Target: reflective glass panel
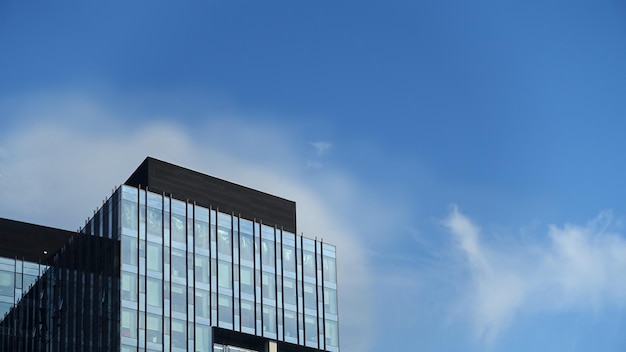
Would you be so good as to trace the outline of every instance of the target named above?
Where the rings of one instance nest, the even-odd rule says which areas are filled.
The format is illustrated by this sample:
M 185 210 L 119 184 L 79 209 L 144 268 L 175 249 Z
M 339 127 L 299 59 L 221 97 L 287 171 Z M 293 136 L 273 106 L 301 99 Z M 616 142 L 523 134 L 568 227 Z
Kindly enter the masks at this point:
M 137 302 L 137 284 L 138 280 L 136 274 L 127 272 L 121 272 L 122 279 L 121 290 L 122 295 L 122 299 Z
M 233 317 L 232 314 L 232 302 L 230 297 L 225 295 L 219 295 L 218 304 L 218 313 L 220 322 L 228 324 L 232 324 Z
M 324 280 L 329 282 L 336 283 L 336 263 L 335 258 L 324 256 L 323 259 L 323 270 Z
M 276 313 L 275 308 L 270 306 L 264 305 L 263 308 L 263 328 L 264 332 L 273 333 L 277 332 L 276 331 Z
M 131 265 L 137 266 L 138 251 L 137 242 L 137 238 L 130 237 L 126 236 L 122 236 L 121 243 L 122 264 L 123 263 Z
M 292 311 L 286 310 L 284 312 L 284 323 L 285 337 L 297 338 L 297 326 L 296 313 Z
M 284 302 L 287 304 L 291 304 L 295 305 L 297 304 L 297 300 L 296 287 L 295 281 L 296 280 L 285 277 L 283 277 L 283 292 Z
M 162 324 L 162 320 L 161 316 L 153 314 L 148 314 L 146 324 L 147 331 L 146 332 L 146 337 L 148 342 L 157 343 L 161 343 L 163 334 Z
M 242 260 L 254 261 L 254 244 L 252 235 L 243 233 L 241 233 L 240 236 L 240 255 Z
M 243 294 L 254 295 L 254 269 L 241 266 L 240 269 L 240 277 L 241 293 Z
M 157 307 L 161 307 L 162 303 L 162 291 L 163 291 L 162 287 L 161 280 L 153 278 L 147 277 L 147 286 L 146 299 L 148 305 Z
M 154 243 L 148 242 L 147 245 L 147 258 L 146 256 L 147 268 L 150 270 L 161 272 L 162 270 L 162 246 Z
M 338 331 L 337 322 L 333 321 L 326 320 L 325 323 L 325 332 L 326 344 L 330 346 L 337 347 L 338 347 Z
M 336 291 L 332 289 L 328 288 L 324 288 L 324 305 L 326 313 L 333 314 L 337 314 L 337 312 Z
M 254 329 L 255 321 L 254 307 L 254 303 L 250 301 L 242 300 L 241 303 L 241 321 L 242 327 Z
M 218 284 L 220 287 L 229 289 L 232 288 L 231 269 L 231 264 L 227 262 L 219 260 L 218 265 Z

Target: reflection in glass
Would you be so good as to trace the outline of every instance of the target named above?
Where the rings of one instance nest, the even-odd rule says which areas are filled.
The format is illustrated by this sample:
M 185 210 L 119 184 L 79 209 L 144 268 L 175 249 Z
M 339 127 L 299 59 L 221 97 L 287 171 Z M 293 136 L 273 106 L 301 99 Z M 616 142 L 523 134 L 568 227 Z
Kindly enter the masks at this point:
M 120 330 L 121 336 L 126 337 L 133 338 L 137 338 L 137 315 L 136 311 L 126 308 L 122 308 L 121 315 Z
M 318 336 L 317 329 L 316 319 L 314 316 L 306 315 L 305 316 L 305 338 L 307 342 L 317 343 Z
M 326 344 L 330 346 L 337 347 L 338 347 L 338 329 L 337 322 L 333 321 L 326 320 L 325 323 L 325 332 Z
M 196 324 L 195 345 L 195 352 L 202 352 L 209 351 L 211 347 L 210 346 L 210 328 L 207 326 Z
M 255 321 L 254 307 L 254 303 L 250 301 L 241 300 L 241 320 L 242 328 L 254 329 Z
M 303 256 L 303 263 L 305 277 L 306 276 L 314 278 L 315 276 L 315 260 L 314 253 L 308 251 L 304 251 Z
M 295 284 L 295 280 L 290 278 L 284 277 L 283 278 L 283 292 L 284 302 L 287 304 L 293 304 L 293 305 L 297 304 L 297 297 Z
M 275 298 L 276 291 L 274 274 L 270 273 L 263 272 L 262 277 L 262 294 L 264 299 L 269 299 L 274 300 Z
M 233 320 L 232 311 L 232 304 L 231 297 L 224 295 L 219 295 L 218 304 L 218 318 L 221 323 L 232 324 L 232 318 Z
M 315 286 L 311 284 L 305 283 L 304 284 L 304 294 L 305 308 L 316 310 L 317 306 L 315 290 Z
M 220 254 L 223 254 L 229 256 L 231 255 L 231 230 L 226 228 L 218 227 L 217 231 L 218 233 L 218 250 Z
M 254 272 L 252 268 L 248 268 L 241 265 L 240 270 L 240 275 L 241 293 L 243 294 L 254 295 Z
M 232 288 L 231 271 L 231 264 L 227 262 L 223 261 L 219 261 L 218 264 L 218 284 L 220 287 L 229 289 Z
M 176 319 L 172 319 L 171 324 L 171 337 L 172 347 L 185 348 L 183 349 L 187 349 L 186 322 L 181 320 Z
M 286 310 L 284 312 L 284 323 L 285 337 L 288 337 L 297 338 L 297 326 L 296 313 L 292 311 Z
M 146 296 L 147 304 L 151 306 L 157 307 L 161 307 L 162 303 L 162 289 L 161 280 L 156 279 L 148 277 L 147 280 L 147 289 Z
M 138 283 L 137 275 L 132 273 L 126 272 L 121 272 L 121 285 L 122 299 L 135 302 L 137 301 L 137 281 Z
M 162 337 L 163 333 L 162 328 L 162 321 L 161 316 L 153 314 L 148 314 L 146 323 L 147 327 L 146 337 L 148 342 L 157 343 L 162 343 Z
M 283 265 L 284 271 L 287 272 L 295 273 L 296 262 L 295 261 L 295 252 L 294 247 L 285 245 L 283 248 L 283 257 L 282 255 Z
M 209 283 L 210 278 L 209 263 L 209 257 L 200 255 L 196 255 L 195 266 L 195 276 L 196 282 Z
M 277 332 L 276 331 L 276 312 L 274 307 L 263 305 L 263 328 L 264 332 L 273 333 Z
M 336 291 L 332 289 L 328 288 L 324 288 L 324 305 L 326 313 L 331 314 L 337 314 L 337 310 Z
M 208 223 L 196 220 L 195 225 L 195 246 L 199 248 L 205 249 L 209 249 L 209 227 Z
M 148 207 L 147 222 L 147 230 L 149 235 L 154 235 L 160 237 L 162 232 L 162 214 L 161 210 L 152 207 Z
M 124 199 L 122 201 L 122 207 L 121 211 L 122 215 L 122 227 L 132 230 L 138 230 L 138 210 L 137 203 Z
M 210 292 L 196 289 L 196 300 L 195 302 L 196 316 L 203 318 L 210 319 Z
M 336 283 L 336 265 L 335 258 L 324 256 L 323 259 L 323 270 L 324 280 L 332 283 Z
M 14 293 L 14 272 L 0 271 L 0 295 L 9 296 L 13 297 Z
M 178 284 L 172 283 L 171 286 L 171 307 L 174 312 L 186 313 L 187 309 L 186 294 L 186 287 Z
M 184 251 L 172 248 L 171 251 L 171 262 L 172 276 L 180 278 L 186 278 L 186 257 Z
M 274 256 L 274 244 L 272 241 L 266 240 L 262 240 L 262 242 L 261 246 L 262 252 L 261 251 L 262 256 L 261 261 L 262 261 L 262 265 L 273 266 L 275 265 Z
M 138 250 L 137 245 L 137 240 L 138 239 L 126 236 L 122 236 L 121 245 L 122 263 L 128 264 L 130 265 L 137 266 L 137 259 L 138 255 L 137 250 Z
M 162 270 L 162 246 L 154 243 L 148 242 L 147 245 L 147 255 L 146 259 L 147 267 L 150 270 L 161 272 Z
M 240 255 L 242 260 L 245 260 L 254 261 L 254 245 L 253 238 L 252 236 L 248 234 L 242 233 L 240 236 Z
M 172 214 L 171 231 L 171 236 L 172 240 L 182 243 L 186 243 L 186 225 L 185 216 L 176 214 Z

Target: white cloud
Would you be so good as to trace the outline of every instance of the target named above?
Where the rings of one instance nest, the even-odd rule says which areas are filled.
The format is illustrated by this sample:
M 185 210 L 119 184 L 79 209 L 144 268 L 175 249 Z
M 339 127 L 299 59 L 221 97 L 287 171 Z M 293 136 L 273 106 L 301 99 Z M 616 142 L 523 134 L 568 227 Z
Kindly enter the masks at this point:
M 116 186 L 124 182 L 144 158 L 148 155 L 297 201 L 298 229 L 309 237 L 318 236 L 337 246 L 339 274 L 342 348 L 351 351 L 369 351 L 374 319 L 368 308 L 371 304 L 368 264 L 358 239 L 359 221 L 352 219 L 332 201 L 342 197 L 340 205 L 356 208 L 365 201 L 353 197 L 367 192 L 346 191 L 358 187 L 350 177 L 341 174 L 341 170 L 326 170 L 314 180 L 305 178 L 306 166 L 301 163 L 302 157 L 292 153 L 297 149 L 287 137 L 293 133 L 280 126 L 270 126 L 237 115 L 219 116 L 196 116 L 196 125 L 189 129 L 175 122 L 176 115 L 154 122 L 143 116 L 142 122 L 125 120 L 124 112 L 80 95 L 56 93 L 52 97 L 44 95 L 22 99 L 20 103 L 0 101 L 0 109 L 11 114 L 6 117 L 22 123 L 0 133 L 3 149 L 0 171 L 3 177 L 0 187 L 0 216 L 73 230 L 79 228 Z M 331 146 L 324 142 L 315 146 L 321 154 Z M 316 186 L 317 178 L 324 181 Z
M 518 314 L 558 313 L 566 310 L 592 314 L 600 309 L 623 309 L 626 301 L 626 282 L 622 279 L 626 268 L 626 241 L 623 235 L 607 231 L 611 221 L 611 212 L 604 212 L 585 225 L 577 225 L 549 226 L 543 240 L 536 243 L 517 242 L 513 245 L 504 245 L 498 242 L 484 242 L 481 238 L 481 230 L 454 206 L 443 224 L 454 236 L 459 249 L 465 254 L 471 275 L 469 286 L 461 304 L 465 307 L 475 329 L 476 337 L 488 344 L 494 343 L 500 334 L 514 323 Z
M 315 150 L 317 155 L 320 156 L 330 150 L 333 144 L 327 141 L 317 141 L 310 144 L 315 148 Z

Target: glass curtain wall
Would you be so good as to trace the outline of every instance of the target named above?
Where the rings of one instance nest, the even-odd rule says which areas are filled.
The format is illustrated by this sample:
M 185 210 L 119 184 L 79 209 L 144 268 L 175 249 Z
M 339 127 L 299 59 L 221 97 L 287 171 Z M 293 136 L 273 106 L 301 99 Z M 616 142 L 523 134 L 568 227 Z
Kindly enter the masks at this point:
M 335 247 L 269 226 L 187 202 L 128 186 L 122 186 L 119 190 L 121 226 L 121 315 L 120 326 L 122 352 L 135 350 L 176 352 L 189 351 L 210 351 L 213 347 L 210 327 L 214 326 L 245 333 L 331 351 L 338 351 Z

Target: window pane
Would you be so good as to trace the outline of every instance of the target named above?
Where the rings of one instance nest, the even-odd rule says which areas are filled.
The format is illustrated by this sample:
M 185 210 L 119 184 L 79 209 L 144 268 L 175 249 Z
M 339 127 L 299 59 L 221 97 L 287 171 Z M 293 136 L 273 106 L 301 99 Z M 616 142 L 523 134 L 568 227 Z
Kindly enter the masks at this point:
M 195 278 L 197 282 L 205 283 L 209 283 L 210 278 L 209 265 L 209 258 L 205 256 L 200 255 L 196 255 L 195 266 Z
M 304 292 L 305 308 L 312 309 L 316 310 L 317 306 L 315 291 L 315 286 L 311 284 L 305 283 L 304 284 Z
M 240 275 L 241 293 L 243 294 L 254 295 L 254 273 L 253 269 L 241 266 L 240 269 Z
M 295 260 L 295 251 L 293 247 L 285 245 L 284 247 L 283 245 L 283 258 L 282 256 L 284 270 L 287 272 L 295 273 L 295 269 L 296 265 Z
M 323 259 L 323 270 L 324 280 L 329 282 L 336 283 L 336 266 L 335 259 L 330 257 L 324 256 Z
M 270 299 L 274 300 L 275 299 L 276 291 L 274 274 L 270 273 L 263 272 L 262 277 L 262 290 L 263 298 L 266 299 Z
M 325 323 L 325 332 L 326 344 L 330 346 L 338 347 L 338 331 L 337 322 L 333 321 L 326 320 Z
M 122 283 L 121 287 L 122 295 L 122 299 L 135 302 L 137 301 L 137 283 L 138 279 L 136 274 L 126 272 L 122 272 Z
M 173 214 L 172 213 L 171 232 L 172 240 L 182 243 L 186 243 L 186 224 L 185 215 Z
M 276 333 L 276 315 L 275 308 L 270 306 L 264 305 L 263 308 L 263 328 L 264 332 L 272 333 Z
M 171 307 L 172 311 L 183 313 L 187 313 L 186 291 L 186 287 L 178 284 L 172 283 L 171 286 Z
M 207 222 L 195 220 L 195 246 L 199 248 L 205 249 L 209 249 L 209 226 Z
M 283 277 L 283 295 L 285 303 L 294 305 L 297 304 L 297 297 L 295 284 L 295 280 L 285 277 Z
M 152 314 L 148 314 L 146 323 L 147 327 L 147 342 L 160 343 L 162 342 L 163 331 L 162 326 L 162 321 L 161 316 L 156 315 Z
M 285 310 L 284 313 L 284 321 L 285 337 L 297 338 L 297 326 L 296 313 L 292 311 Z
M 333 314 L 337 314 L 336 292 L 335 290 L 329 288 L 325 288 L 324 291 L 324 305 L 326 313 Z
M 219 304 L 218 309 L 219 321 L 228 324 L 232 324 L 232 306 L 231 297 L 224 295 L 219 295 L 218 304 Z
M 186 257 L 184 251 L 172 248 L 171 251 L 171 262 L 172 276 L 180 278 L 186 278 Z
M 159 209 L 151 207 L 147 207 L 147 226 L 148 234 L 156 236 L 161 237 L 162 231 L 162 211 Z
M 315 258 L 314 253 L 308 251 L 304 251 L 303 256 L 303 261 L 304 275 L 313 278 L 315 278 Z
M 123 199 L 122 202 L 122 207 L 121 211 L 122 215 L 122 227 L 132 230 L 138 230 L 138 210 L 137 203 L 129 200 Z
M 217 238 L 218 240 L 218 249 L 219 253 L 224 255 L 231 256 L 231 238 L 232 238 L 230 229 L 227 229 L 220 226 L 217 230 L 218 234 Z
M 219 261 L 218 266 L 218 284 L 220 287 L 229 289 L 232 288 L 231 271 L 231 264 L 227 262 L 223 261 Z
M 126 264 L 137 266 L 137 238 L 130 237 L 126 236 L 122 236 L 121 245 L 122 262 Z
M 242 327 L 251 328 L 249 329 L 254 329 L 255 322 L 254 307 L 254 303 L 250 301 L 241 300 L 241 321 Z
M 318 334 L 317 329 L 316 318 L 312 316 L 306 315 L 305 316 L 305 339 L 309 342 L 317 343 Z
M 147 269 L 160 272 L 162 271 L 162 246 L 158 244 L 148 242 L 147 247 L 147 259 L 146 257 L 147 264 Z
M 205 291 L 196 289 L 196 301 L 195 303 L 196 315 L 198 317 L 210 319 L 210 304 L 209 299 L 210 295 L 208 291 Z
M 240 235 L 240 255 L 242 260 L 245 260 L 254 261 L 254 244 L 252 235 L 243 233 L 241 234 Z
M 157 307 L 161 307 L 162 303 L 162 285 L 160 280 L 153 278 L 148 277 L 147 280 L 147 290 L 146 294 L 147 304 L 153 306 Z
M 267 240 L 262 240 L 261 248 L 261 252 L 262 258 L 261 256 L 262 265 L 273 266 L 271 267 L 275 266 L 274 246 L 274 242 Z
M 121 320 L 120 324 L 121 326 L 121 335 L 125 337 L 137 338 L 137 312 L 133 310 L 125 308 L 122 308 L 121 315 Z
M 187 325 L 185 321 L 178 320 L 173 318 L 171 322 L 171 327 L 172 331 L 171 333 L 172 347 L 187 348 L 187 342 L 186 325 Z
M 208 326 L 196 325 L 195 344 L 195 352 L 204 352 L 210 350 L 210 330 Z
M 14 293 L 14 272 L 0 271 L 0 295 L 10 296 L 13 297 Z

